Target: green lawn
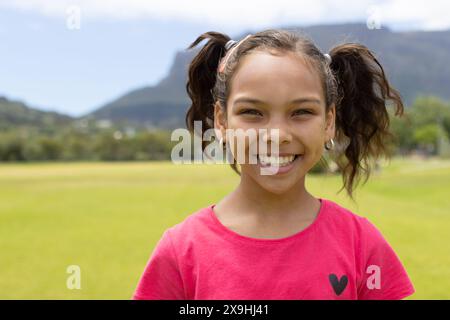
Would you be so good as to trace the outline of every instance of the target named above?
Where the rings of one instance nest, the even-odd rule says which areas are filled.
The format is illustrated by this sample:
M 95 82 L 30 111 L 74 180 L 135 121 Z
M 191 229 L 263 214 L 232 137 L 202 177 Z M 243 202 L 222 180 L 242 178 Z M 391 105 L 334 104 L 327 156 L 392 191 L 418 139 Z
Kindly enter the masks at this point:
M 0 164 L 0 299 L 129 299 L 155 244 L 165 229 L 177 223 L 189 214 L 220 199 L 234 188 L 240 178 L 226 165 L 174 165 L 168 162 L 135 163 L 84 163 Z M 425 161 L 395 159 L 385 164 L 381 174 L 373 176 L 365 186 L 356 191 L 357 206 L 346 197 L 344 191 L 337 195 L 341 182 L 340 176 L 307 176 L 308 189 L 316 196 L 330 199 L 371 220 L 381 231 L 400 257 L 413 281 L 417 292 L 411 299 L 450 299 L 450 161 L 429 160 Z M 81 269 L 81 290 L 68 290 L 66 284 L 68 265 L 79 265 Z

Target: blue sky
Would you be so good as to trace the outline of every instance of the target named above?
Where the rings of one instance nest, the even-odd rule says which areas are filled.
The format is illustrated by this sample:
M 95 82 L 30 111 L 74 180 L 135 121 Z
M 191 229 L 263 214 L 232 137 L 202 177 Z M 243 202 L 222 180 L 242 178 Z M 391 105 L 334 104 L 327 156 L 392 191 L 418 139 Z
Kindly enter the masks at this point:
M 227 33 L 231 36 L 263 28 L 287 25 L 305 25 L 350 22 L 367 22 L 369 18 L 395 30 L 441 30 L 450 28 L 449 1 L 347 1 L 318 0 L 314 3 L 300 0 L 256 1 L 235 1 L 217 2 L 202 0 L 197 1 L 105 0 L 0 0 L 0 94 L 12 99 L 24 101 L 31 106 L 45 110 L 53 110 L 76 116 L 82 115 L 114 99 L 132 89 L 155 84 L 166 75 L 176 52 L 185 48 L 201 33 L 212 30 Z

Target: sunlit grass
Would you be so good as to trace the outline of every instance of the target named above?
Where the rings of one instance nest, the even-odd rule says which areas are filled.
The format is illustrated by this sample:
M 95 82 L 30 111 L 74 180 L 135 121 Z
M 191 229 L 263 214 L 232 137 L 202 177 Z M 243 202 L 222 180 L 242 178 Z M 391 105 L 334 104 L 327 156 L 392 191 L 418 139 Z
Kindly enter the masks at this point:
M 175 165 L 169 162 L 136 162 L 132 163 L 78 163 L 0 164 L 0 299 L 129 299 L 155 244 L 165 229 L 179 222 L 188 215 L 202 207 L 218 201 L 238 184 L 240 178 L 226 165 Z M 381 173 L 373 176 L 366 185 L 355 192 L 356 205 L 347 198 L 344 191 L 336 195 L 342 184 L 340 176 L 307 176 L 308 190 L 316 196 L 330 199 L 371 220 L 380 230 L 402 260 L 418 292 L 411 298 L 438 299 L 450 298 L 450 205 L 450 161 L 438 160 L 426 161 L 395 159 L 385 164 Z M 70 290 L 66 288 L 67 266 L 75 264 L 81 266 L 82 290 Z

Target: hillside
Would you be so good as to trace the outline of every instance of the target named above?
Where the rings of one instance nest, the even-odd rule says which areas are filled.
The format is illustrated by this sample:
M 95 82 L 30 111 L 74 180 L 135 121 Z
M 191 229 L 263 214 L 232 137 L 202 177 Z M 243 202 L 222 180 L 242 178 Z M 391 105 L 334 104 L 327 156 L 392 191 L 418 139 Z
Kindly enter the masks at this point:
M 450 31 L 428 32 L 424 31 L 410 32 L 393 32 L 386 28 L 371 30 L 367 28 L 365 24 L 343 24 L 341 25 L 326 25 L 301 28 L 290 26 L 285 28 L 302 32 L 311 37 L 324 52 L 328 51 L 332 46 L 345 41 L 355 41 L 363 43 L 374 51 L 385 68 L 387 74 L 393 85 L 399 89 L 405 101 L 409 104 L 420 94 L 432 94 L 447 100 L 450 99 L 450 65 L 448 61 L 448 54 L 450 50 Z M 127 120 L 142 124 L 147 124 L 167 128 L 184 127 L 184 114 L 190 103 L 185 90 L 185 85 L 187 77 L 187 66 L 197 51 L 188 52 L 184 51 L 176 54 L 171 68 L 167 76 L 155 86 L 140 88 L 127 93 L 89 114 L 96 117 L 112 120 Z M 241 34 L 234 37 L 234 39 L 243 38 Z
M 48 112 L 35 109 L 30 107 L 19 101 L 12 101 L 5 97 L 0 97 L 0 130 L 5 130 L 22 126 L 38 128 L 54 127 L 66 125 L 72 122 L 75 119 L 69 116 L 54 112 Z

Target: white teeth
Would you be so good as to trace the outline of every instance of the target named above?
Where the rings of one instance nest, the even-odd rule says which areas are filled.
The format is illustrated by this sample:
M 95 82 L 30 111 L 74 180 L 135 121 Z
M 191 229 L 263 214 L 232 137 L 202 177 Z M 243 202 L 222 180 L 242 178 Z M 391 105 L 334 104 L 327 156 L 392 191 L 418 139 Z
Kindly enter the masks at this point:
M 289 156 L 280 156 L 282 157 L 270 156 L 258 155 L 259 158 L 262 165 L 279 166 L 284 166 L 289 164 L 295 159 L 295 155 Z

